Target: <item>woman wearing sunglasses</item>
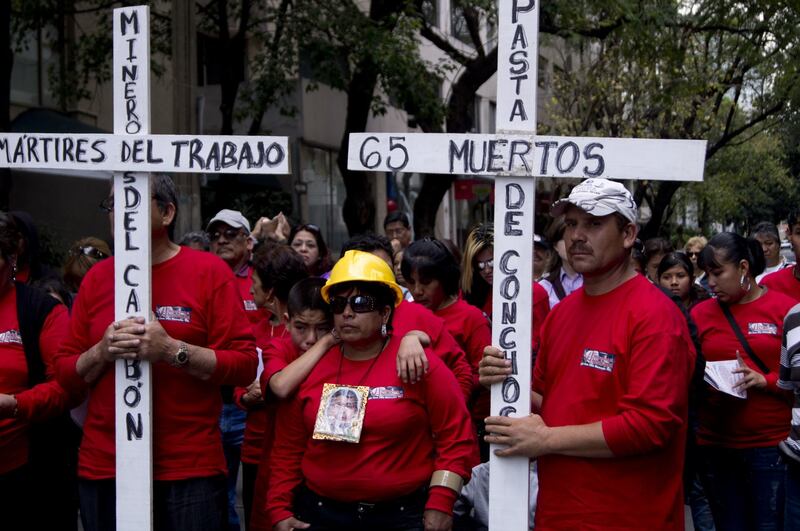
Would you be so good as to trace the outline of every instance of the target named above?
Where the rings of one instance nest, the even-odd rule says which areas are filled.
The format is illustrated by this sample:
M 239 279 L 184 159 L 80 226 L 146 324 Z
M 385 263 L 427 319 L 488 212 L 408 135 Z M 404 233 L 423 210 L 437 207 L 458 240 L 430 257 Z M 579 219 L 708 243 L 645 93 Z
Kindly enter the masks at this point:
M 111 251 L 107 243 L 95 237 L 87 237 L 77 241 L 70 249 L 69 254 L 64 266 L 64 280 L 68 288 L 73 294 L 77 293 L 83 278 L 88 272 L 90 268 L 100 261 L 111 256 Z
M 304 224 L 295 227 L 291 230 L 288 240 L 290 245 L 297 253 L 301 255 L 311 276 L 322 276 L 330 270 L 330 258 L 329 251 L 318 226 L 311 224 Z
M 341 341 L 319 361 L 291 401 L 281 408 L 272 456 L 272 471 L 267 506 L 272 524 L 280 531 L 296 528 L 361 530 L 446 530 L 452 525 L 452 508 L 463 482 L 468 479 L 475 460 L 476 448 L 467 410 L 454 376 L 436 356 L 429 356 L 430 370 L 418 384 L 404 384 L 397 375 L 395 359 L 401 338 L 391 333 L 392 313 L 403 297 L 388 264 L 370 253 L 349 250 L 333 269 L 322 293 L 334 314 L 334 328 Z M 335 401 L 345 393 L 352 398 L 345 407 Z M 330 429 L 333 414 L 337 429 Z
M 469 234 L 466 241 L 462 262 L 461 290 L 464 298 L 468 303 L 480 309 L 491 319 L 492 307 L 493 257 L 493 248 L 494 238 L 493 227 L 491 223 L 484 223 L 474 228 Z

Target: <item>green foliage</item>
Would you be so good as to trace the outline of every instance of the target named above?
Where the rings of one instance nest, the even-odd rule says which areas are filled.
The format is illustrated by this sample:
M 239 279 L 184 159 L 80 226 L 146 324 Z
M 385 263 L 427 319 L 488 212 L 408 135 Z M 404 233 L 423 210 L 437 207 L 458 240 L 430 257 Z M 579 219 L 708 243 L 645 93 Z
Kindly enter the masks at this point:
M 727 147 L 710 160 L 707 169 L 706 180 L 702 183 L 693 183 L 685 188 L 684 200 L 689 197 L 699 201 L 703 206 L 702 214 L 706 233 L 710 232 L 709 221 L 715 221 L 726 226 L 732 224 L 739 230 L 745 232 L 756 223 L 763 221 L 777 222 L 785 218 L 789 211 L 795 209 L 800 198 L 800 186 L 795 178 L 790 175 L 782 158 L 784 147 L 778 137 L 765 134 L 741 144 Z
M 770 2 L 721 0 L 649 1 L 606 0 L 550 4 L 544 17 L 575 51 L 578 61 L 553 80 L 555 98 L 547 104 L 554 118 L 551 131 L 563 134 L 594 134 L 601 136 L 708 139 L 708 181 L 749 183 L 755 174 L 746 162 L 756 160 L 769 165 L 772 175 L 785 175 L 773 164 L 781 165 L 784 153 L 776 152 L 767 160 L 759 142 L 769 142 L 775 150 L 783 147 L 774 135 L 787 113 L 789 101 L 798 101 L 800 70 L 800 14 L 791 1 Z M 654 234 L 669 212 L 672 193 L 660 193 L 665 183 L 638 182 L 639 194 L 655 213 L 650 232 Z M 750 211 L 732 207 L 740 201 L 729 201 L 710 210 L 731 222 L 738 211 L 742 222 L 765 213 L 766 202 Z M 731 144 L 757 142 L 728 150 L 724 158 L 743 157 L 736 165 L 714 160 Z M 786 190 L 781 184 L 758 181 L 766 189 Z

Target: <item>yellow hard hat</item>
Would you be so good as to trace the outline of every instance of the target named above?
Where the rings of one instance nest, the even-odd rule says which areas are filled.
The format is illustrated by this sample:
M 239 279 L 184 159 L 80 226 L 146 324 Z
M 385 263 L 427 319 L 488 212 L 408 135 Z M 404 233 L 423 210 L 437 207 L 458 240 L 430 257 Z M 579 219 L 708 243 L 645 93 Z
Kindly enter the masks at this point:
M 391 288 L 395 294 L 395 307 L 401 303 L 404 297 L 400 286 L 396 283 L 394 273 L 385 261 L 370 253 L 355 250 L 351 250 L 346 252 L 334 266 L 326 283 L 321 290 L 321 295 L 326 302 L 330 302 L 329 291 L 332 286 L 348 282 L 379 282 Z

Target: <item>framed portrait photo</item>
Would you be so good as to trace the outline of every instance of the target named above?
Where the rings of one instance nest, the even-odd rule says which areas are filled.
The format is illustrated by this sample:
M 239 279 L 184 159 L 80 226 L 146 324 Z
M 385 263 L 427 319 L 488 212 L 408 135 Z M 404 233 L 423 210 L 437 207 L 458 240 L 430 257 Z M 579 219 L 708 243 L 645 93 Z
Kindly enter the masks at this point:
M 313 434 L 312 439 L 359 443 L 370 389 L 366 386 L 354 386 L 325 383 L 323 388 Z

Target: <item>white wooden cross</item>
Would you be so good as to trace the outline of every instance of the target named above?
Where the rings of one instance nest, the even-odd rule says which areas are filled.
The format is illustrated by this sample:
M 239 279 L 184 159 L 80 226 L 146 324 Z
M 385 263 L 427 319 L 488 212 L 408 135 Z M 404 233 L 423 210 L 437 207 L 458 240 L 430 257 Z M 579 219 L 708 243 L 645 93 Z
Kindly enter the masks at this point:
M 530 412 L 532 279 L 535 190 L 535 177 L 547 177 L 636 179 L 702 181 L 706 141 L 536 136 L 536 105 L 539 4 L 536 0 L 499 0 L 496 135 L 468 134 L 361 133 L 350 135 L 348 166 L 350 170 L 478 175 L 495 178 L 493 315 L 492 342 L 503 349 L 507 358 L 512 360 L 513 375 L 491 389 L 491 414 L 496 415 L 527 416 Z M 497 458 L 492 451 L 490 459 L 490 531 L 520 531 L 528 529 L 529 466 L 527 458 Z
M 102 170 L 114 172 L 115 302 L 115 320 L 137 315 L 149 321 L 151 308 L 150 200 L 151 196 L 149 172 L 289 174 L 288 139 L 284 137 L 165 135 L 150 135 L 150 75 L 149 6 L 135 6 L 115 9 L 113 22 L 114 134 L 0 134 L 0 167 L 78 170 Z M 152 386 L 150 364 L 146 362 L 121 360 L 116 363 L 116 518 L 118 531 L 139 531 L 152 529 Z

